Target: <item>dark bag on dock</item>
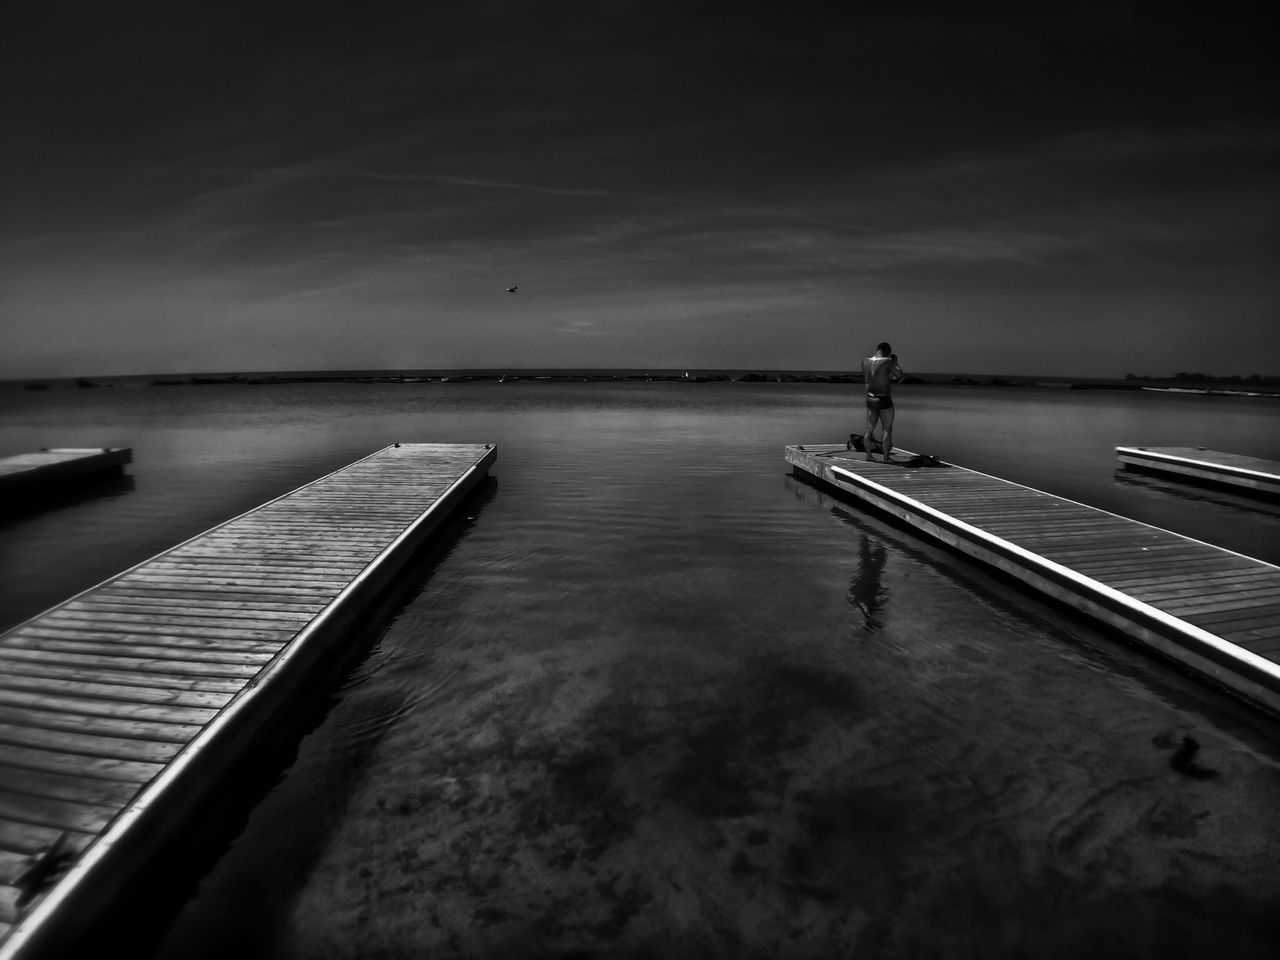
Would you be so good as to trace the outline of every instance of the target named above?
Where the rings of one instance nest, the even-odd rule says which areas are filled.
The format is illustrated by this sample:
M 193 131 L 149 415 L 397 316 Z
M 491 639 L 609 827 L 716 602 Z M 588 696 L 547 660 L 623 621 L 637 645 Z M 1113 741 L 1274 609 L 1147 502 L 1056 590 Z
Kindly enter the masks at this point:
M 864 435 L 856 434 L 851 434 L 845 448 L 866 453 L 866 447 Z M 872 453 L 883 453 L 880 441 L 872 439 Z

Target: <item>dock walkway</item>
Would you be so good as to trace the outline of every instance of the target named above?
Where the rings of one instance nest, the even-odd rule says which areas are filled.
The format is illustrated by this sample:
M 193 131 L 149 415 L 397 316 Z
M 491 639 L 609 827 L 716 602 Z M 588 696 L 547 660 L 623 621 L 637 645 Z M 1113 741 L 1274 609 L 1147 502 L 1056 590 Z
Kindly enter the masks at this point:
M 1072 606 L 1275 713 L 1280 713 L 1280 567 L 1021 485 L 956 466 L 912 469 L 866 460 L 861 453 L 846 451 L 843 445 L 809 444 L 785 447 L 785 459 L 797 469 L 894 516 L 928 536 L 1020 580 L 1047 597 Z
M 1280 497 L 1280 462 L 1199 448 L 1173 447 L 1117 446 L 1116 450 L 1117 458 L 1126 468 L 1226 487 L 1245 494 L 1257 494 L 1269 497 Z
M 493 445 L 396 444 L 250 511 L 133 567 L 0 635 L 0 959 L 57 956 L 109 908 L 115 893 L 144 872 L 148 862 L 212 793 L 253 741 L 293 704 L 307 675 L 332 654 L 415 551 L 486 474 L 497 454 Z

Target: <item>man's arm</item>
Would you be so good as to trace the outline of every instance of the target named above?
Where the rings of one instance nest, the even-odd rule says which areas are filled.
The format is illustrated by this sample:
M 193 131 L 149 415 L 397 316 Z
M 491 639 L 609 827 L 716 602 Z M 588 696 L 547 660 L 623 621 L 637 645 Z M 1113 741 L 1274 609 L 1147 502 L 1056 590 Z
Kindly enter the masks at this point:
M 901 382 L 905 377 L 905 372 L 898 361 L 896 354 L 892 354 L 891 359 L 892 365 L 890 369 L 890 373 L 894 382 Z

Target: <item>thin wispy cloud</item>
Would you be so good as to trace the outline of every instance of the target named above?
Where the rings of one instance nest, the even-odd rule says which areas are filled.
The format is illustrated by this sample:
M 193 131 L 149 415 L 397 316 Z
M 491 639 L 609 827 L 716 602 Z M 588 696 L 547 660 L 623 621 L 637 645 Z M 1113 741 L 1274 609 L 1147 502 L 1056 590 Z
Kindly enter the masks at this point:
M 370 173 L 365 175 L 369 180 L 403 183 L 410 182 L 428 182 L 468 187 L 517 191 L 562 196 L 584 196 L 597 197 L 610 195 L 610 191 L 598 189 L 587 189 L 552 187 L 534 184 L 505 182 L 449 175 L 422 173 Z

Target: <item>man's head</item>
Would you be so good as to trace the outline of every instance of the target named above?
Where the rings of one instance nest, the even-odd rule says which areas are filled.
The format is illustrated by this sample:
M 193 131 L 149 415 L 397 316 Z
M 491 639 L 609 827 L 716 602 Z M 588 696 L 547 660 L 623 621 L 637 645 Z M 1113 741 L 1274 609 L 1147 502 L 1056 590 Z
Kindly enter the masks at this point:
M 890 343 L 881 341 L 877 347 L 877 352 L 882 356 L 886 357 L 890 356 L 892 352 Z

